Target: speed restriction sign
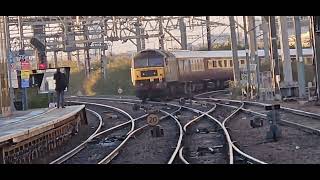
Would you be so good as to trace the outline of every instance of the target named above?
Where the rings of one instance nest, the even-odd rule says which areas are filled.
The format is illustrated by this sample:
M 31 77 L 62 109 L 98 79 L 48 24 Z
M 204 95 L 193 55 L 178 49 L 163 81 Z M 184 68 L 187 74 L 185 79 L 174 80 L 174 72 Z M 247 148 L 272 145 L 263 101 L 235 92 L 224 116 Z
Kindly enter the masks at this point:
M 158 116 L 154 114 L 150 114 L 147 118 L 147 122 L 149 125 L 154 126 L 158 124 L 159 122 L 159 117 Z

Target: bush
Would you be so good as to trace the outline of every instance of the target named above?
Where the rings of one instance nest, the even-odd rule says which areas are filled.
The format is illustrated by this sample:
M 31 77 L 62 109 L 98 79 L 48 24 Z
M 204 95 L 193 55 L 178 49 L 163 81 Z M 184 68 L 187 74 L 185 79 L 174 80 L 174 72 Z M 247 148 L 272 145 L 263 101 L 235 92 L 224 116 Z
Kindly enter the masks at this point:
M 104 80 L 101 74 L 99 80 L 96 84 L 94 88 L 96 93 L 102 95 L 106 94 L 110 94 L 117 95 L 118 93 L 118 88 L 120 87 L 123 91 L 122 95 L 134 95 L 134 89 L 131 80 L 131 74 L 130 70 L 131 66 L 131 59 L 127 57 L 123 56 L 119 56 L 121 57 L 115 57 L 109 58 L 109 62 L 107 70 L 107 78 L 108 79 Z

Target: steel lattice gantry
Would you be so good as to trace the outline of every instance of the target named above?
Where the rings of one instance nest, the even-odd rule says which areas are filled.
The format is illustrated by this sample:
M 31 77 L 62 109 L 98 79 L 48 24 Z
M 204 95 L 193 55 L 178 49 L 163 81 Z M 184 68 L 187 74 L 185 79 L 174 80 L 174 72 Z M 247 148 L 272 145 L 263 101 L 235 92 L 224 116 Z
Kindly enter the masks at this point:
M 90 49 L 107 49 L 106 42 L 121 41 L 131 41 L 136 45 L 138 44 L 132 40 L 152 38 L 161 38 L 165 32 L 170 36 L 170 30 L 179 29 L 179 20 L 185 19 L 186 27 L 192 28 L 196 26 L 201 26 L 205 25 L 205 21 L 202 17 L 180 16 L 163 16 L 159 17 L 155 16 L 21 16 L 23 34 L 22 39 L 26 51 L 32 50 L 28 41 L 34 36 L 35 36 L 42 40 L 47 46 L 47 52 L 62 51 L 69 52 L 77 50 Z M 17 16 L 9 16 L 9 23 L 11 50 L 18 51 L 20 41 L 19 37 L 18 18 Z M 215 22 L 211 22 L 211 26 L 227 26 L 226 24 Z

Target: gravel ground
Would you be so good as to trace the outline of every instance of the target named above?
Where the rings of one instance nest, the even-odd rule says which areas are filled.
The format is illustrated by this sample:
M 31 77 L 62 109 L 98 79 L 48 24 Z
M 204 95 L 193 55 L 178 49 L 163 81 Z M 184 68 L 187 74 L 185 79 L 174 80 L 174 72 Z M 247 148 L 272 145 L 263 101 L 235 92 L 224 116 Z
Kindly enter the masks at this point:
M 285 111 L 280 111 L 280 115 L 282 120 L 284 120 L 297 123 L 310 127 L 317 129 L 320 129 L 320 119 L 316 119 L 302 116 L 293 114 L 294 113 L 283 112 Z
M 231 115 L 234 110 L 235 110 L 234 108 L 218 105 L 217 105 L 216 109 L 211 113 L 210 114 L 215 118 L 221 122 L 223 122 L 225 119 L 226 118 L 230 115 Z
M 267 112 L 264 107 L 260 106 L 257 106 L 245 104 L 244 108 L 247 109 L 258 112 L 262 113 L 266 113 Z
M 177 116 L 178 119 L 181 124 L 182 127 L 184 127 L 184 125 L 185 125 L 190 121 L 197 117 L 198 115 L 195 113 L 191 111 L 183 109 Z
M 87 113 L 88 125 L 81 126 L 81 127 L 78 134 L 72 137 L 67 141 L 66 141 L 64 146 L 61 146 L 54 150 L 48 153 L 45 157 L 41 158 L 38 159 L 33 162 L 33 164 L 48 164 L 62 155 L 66 153 L 71 150 L 77 146 L 82 142 L 88 138 L 97 128 L 99 124 L 99 119 L 90 112 L 87 111 Z
M 251 128 L 248 116 L 247 114 L 241 113 L 233 118 L 231 123 L 228 124 L 229 130 L 232 140 L 235 140 L 238 147 L 243 151 L 256 158 L 268 163 L 277 164 L 316 164 L 320 163 L 320 140 L 319 136 L 301 131 L 291 127 L 285 126 L 280 126 L 282 133 L 282 137 L 276 142 L 266 142 L 266 134 L 269 130 L 269 126 L 268 122 L 264 121 L 264 126 L 259 128 Z
M 184 106 L 192 108 L 205 112 L 210 110 L 211 108 L 212 110 L 213 105 L 212 105 L 208 103 L 206 105 L 202 105 L 198 103 L 194 103 L 190 104 L 191 103 L 186 103 L 182 106 Z M 169 102 L 173 104 L 179 105 L 179 103 L 177 99 L 176 101 L 175 101 Z

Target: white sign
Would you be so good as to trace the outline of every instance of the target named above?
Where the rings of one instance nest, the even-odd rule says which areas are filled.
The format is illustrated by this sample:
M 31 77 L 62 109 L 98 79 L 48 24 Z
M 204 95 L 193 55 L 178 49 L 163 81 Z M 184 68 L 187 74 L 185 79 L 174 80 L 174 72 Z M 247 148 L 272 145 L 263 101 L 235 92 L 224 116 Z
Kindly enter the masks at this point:
M 120 87 L 118 90 L 118 94 L 122 94 L 123 92 L 123 91 Z
M 56 86 L 54 78 L 54 73 L 57 71 L 54 69 L 47 69 L 44 74 L 42 82 L 40 88 L 40 93 L 44 93 L 55 92 L 55 88 Z
M 19 88 L 18 82 L 17 71 L 12 69 L 11 70 L 11 79 L 12 87 L 16 89 Z

